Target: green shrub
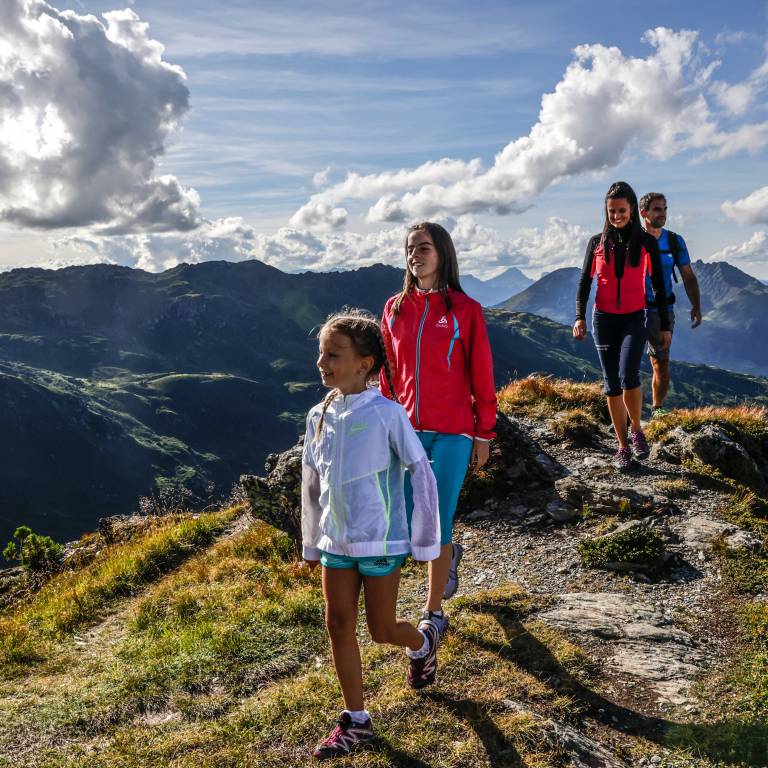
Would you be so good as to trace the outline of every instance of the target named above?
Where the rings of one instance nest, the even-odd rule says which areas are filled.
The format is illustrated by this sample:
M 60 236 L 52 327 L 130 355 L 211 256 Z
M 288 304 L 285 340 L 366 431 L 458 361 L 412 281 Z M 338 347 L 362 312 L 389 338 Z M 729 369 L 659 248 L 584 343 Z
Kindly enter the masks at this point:
M 37 573 L 48 573 L 53 571 L 63 550 L 63 546 L 55 541 L 49 536 L 43 536 L 35 533 L 27 525 L 17 527 L 12 539 L 2 552 L 7 561 L 16 561 L 27 570 Z
M 617 534 L 583 540 L 578 546 L 578 551 L 585 566 L 595 568 L 604 568 L 613 563 L 626 563 L 638 568 L 652 570 L 658 567 L 664 554 L 663 542 L 658 532 L 638 526 Z

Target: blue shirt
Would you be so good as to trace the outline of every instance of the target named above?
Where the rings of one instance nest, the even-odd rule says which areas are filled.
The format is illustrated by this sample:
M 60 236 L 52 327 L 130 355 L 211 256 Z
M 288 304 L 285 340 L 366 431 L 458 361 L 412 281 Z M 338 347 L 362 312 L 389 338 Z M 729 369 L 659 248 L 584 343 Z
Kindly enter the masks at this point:
M 667 298 L 669 300 L 673 292 L 673 286 L 672 269 L 675 264 L 679 267 L 691 264 L 690 257 L 685 242 L 681 236 L 677 234 L 679 249 L 676 260 L 671 252 L 669 252 L 669 246 L 668 231 L 663 228 L 661 234 L 658 239 L 664 282 Z M 653 308 L 654 296 L 651 279 L 650 275 L 646 275 L 646 303 Z

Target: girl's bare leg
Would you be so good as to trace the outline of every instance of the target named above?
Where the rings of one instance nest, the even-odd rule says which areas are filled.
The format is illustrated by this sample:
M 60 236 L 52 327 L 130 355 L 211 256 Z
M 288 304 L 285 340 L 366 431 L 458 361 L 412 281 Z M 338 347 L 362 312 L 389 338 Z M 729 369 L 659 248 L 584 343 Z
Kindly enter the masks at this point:
M 356 569 L 337 569 L 323 567 L 322 579 L 326 616 L 326 625 L 331 642 L 333 661 L 344 699 L 345 708 L 351 711 L 359 711 L 364 709 L 364 702 L 360 653 L 356 635 L 358 612 L 358 604 L 362 578 Z
M 623 392 L 623 403 L 628 413 L 631 424 L 631 431 L 636 432 L 641 431 L 641 426 L 640 422 L 642 409 L 642 399 L 643 401 L 642 387 L 637 387 Z
M 423 635 L 410 623 L 396 617 L 396 605 L 401 571 L 399 567 L 386 576 L 363 576 L 365 606 L 367 623 L 372 639 L 378 643 L 385 643 L 409 648 L 414 651 L 420 650 L 424 641 Z
M 448 579 L 453 552 L 453 545 L 451 543 L 442 545 L 438 559 L 429 562 L 428 569 L 428 596 L 426 608 L 430 611 L 437 611 L 441 610 L 443 595 Z

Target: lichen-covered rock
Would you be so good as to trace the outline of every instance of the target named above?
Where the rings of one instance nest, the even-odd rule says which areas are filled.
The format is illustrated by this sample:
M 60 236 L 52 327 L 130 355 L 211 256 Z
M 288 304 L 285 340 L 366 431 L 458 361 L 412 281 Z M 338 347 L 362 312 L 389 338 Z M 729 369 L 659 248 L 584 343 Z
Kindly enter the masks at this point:
M 654 489 L 650 486 L 641 484 L 627 485 L 596 480 L 584 481 L 572 475 L 555 481 L 555 489 L 562 502 L 580 509 L 587 505 L 592 513 L 607 514 L 624 513 L 628 511 L 638 512 L 651 510 L 656 501 Z
M 517 420 L 498 412 L 496 428 L 497 437 L 491 444 L 490 460 L 481 471 L 468 473 L 460 498 L 457 512 L 466 514 L 484 506 L 490 499 L 503 500 L 512 497 L 525 497 L 536 483 L 549 487 L 562 470 L 556 462 L 544 453 L 529 436 L 528 432 Z
M 706 424 L 690 432 L 678 426 L 664 437 L 663 442 L 655 444 L 652 450 L 651 458 L 659 459 L 678 464 L 685 460 L 697 460 L 716 468 L 727 477 L 760 489 L 766 490 L 766 466 L 760 466 L 744 445 L 736 441 L 718 424 Z
M 252 515 L 286 532 L 298 546 L 301 540 L 301 472 L 303 445 L 304 440 L 303 435 L 296 444 L 285 452 L 269 454 L 265 463 L 266 477 L 247 475 L 241 476 L 240 483 L 250 505 Z
M 716 540 L 721 540 L 729 547 L 733 549 L 756 549 L 762 545 L 762 538 L 731 523 L 713 519 L 705 515 L 696 515 L 682 520 L 678 525 L 679 533 L 686 546 L 696 551 L 707 552 Z

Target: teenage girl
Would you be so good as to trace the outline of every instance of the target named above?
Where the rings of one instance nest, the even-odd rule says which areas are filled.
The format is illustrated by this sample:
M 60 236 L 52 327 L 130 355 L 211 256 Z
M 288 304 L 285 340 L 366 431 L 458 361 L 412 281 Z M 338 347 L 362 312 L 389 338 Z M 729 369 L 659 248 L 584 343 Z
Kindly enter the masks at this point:
M 644 232 L 641 226 L 637 198 L 632 188 L 626 182 L 615 182 L 605 196 L 605 219 L 602 233 L 592 237 L 588 243 L 576 299 L 576 318 L 573 328 L 574 339 L 583 340 L 586 335 L 586 307 L 593 277 L 597 275 L 597 288 L 593 318 L 593 333 L 604 377 L 604 389 L 612 422 L 619 445 L 615 460 L 616 467 L 621 471 L 629 470 L 633 458 L 644 459 L 649 455 L 649 450 L 640 422 L 642 406 L 642 390 L 640 385 L 639 368 L 647 337 L 645 326 L 645 290 L 646 274 L 650 275 L 660 321 L 662 350 L 669 347 L 671 340 L 666 293 L 659 249 L 656 238 Z M 627 417 L 630 421 L 630 439 L 627 438 Z
M 407 679 L 410 686 L 419 689 L 435 681 L 439 633 L 434 623 L 422 622 L 418 628 L 395 616 L 401 566 L 409 553 L 420 562 L 436 558 L 441 548 L 436 483 L 424 450 L 412 428 L 403 407 L 368 385 L 382 372 L 390 380 L 389 365 L 377 319 L 356 309 L 329 317 L 320 331 L 318 366 L 323 384 L 331 390 L 324 400 L 308 413 L 302 470 L 302 514 L 303 556 L 312 569 L 321 562 L 327 626 L 335 667 L 346 706 L 330 736 L 318 745 L 313 755 L 320 759 L 348 755 L 355 747 L 373 738 L 371 719 L 364 706 L 360 652 L 356 635 L 360 589 L 364 594 L 367 623 L 373 641 L 405 647 L 410 660 Z M 413 513 L 409 530 L 403 487 L 404 464 L 409 469 L 413 488 Z
M 453 519 L 459 495 L 469 463 L 477 470 L 486 463 L 496 418 L 496 401 L 491 352 L 481 306 L 461 290 L 455 247 L 448 232 L 437 223 L 423 222 L 409 227 L 405 244 L 406 272 L 402 291 L 386 301 L 382 321 L 382 329 L 392 367 L 392 379 L 410 420 L 432 464 L 438 487 L 441 535 L 440 557 L 429 564 L 429 589 L 423 618 L 436 624 L 442 636 L 449 622 L 442 610 L 442 600 L 453 596 L 458 587 L 457 568 L 463 553 L 461 545 L 452 543 Z M 380 376 L 381 391 L 391 396 L 392 390 L 386 376 Z M 406 482 L 406 500 L 410 496 Z

